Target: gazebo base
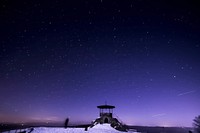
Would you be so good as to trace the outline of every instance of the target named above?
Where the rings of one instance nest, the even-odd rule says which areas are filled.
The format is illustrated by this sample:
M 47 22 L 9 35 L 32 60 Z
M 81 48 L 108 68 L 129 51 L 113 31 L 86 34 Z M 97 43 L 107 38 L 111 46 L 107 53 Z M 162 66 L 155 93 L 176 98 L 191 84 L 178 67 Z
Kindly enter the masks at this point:
M 107 123 L 111 125 L 110 126 L 119 131 L 122 131 L 127 132 L 128 131 L 128 127 L 125 125 L 124 125 L 117 120 L 117 118 L 109 118 L 105 117 L 107 118 L 102 117 L 100 118 L 98 118 L 92 122 L 91 127 L 90 125 L 91 128 L 98 124 L 103 124 Z

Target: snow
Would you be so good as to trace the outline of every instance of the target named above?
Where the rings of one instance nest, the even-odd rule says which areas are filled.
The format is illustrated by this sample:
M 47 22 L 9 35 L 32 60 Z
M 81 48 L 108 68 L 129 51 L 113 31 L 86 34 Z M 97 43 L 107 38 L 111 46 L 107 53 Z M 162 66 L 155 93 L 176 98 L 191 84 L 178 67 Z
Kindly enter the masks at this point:
M 84 128 L 66 128 L 68 129 L 62 128 L 58 128 L 44 127 L 40 127 L 34 128 L 34 130 L 30 133 L 124 133 L 122 132 L 117 130 L 111 127 L 110 124 L 98 124 L 92 128 L 88 128 L 88 132 L 87 130 L 86 132 Z M 16 131 L 16 130 L 13 130 L 9 132 L 3 132 L 6 133 L 16 133 Z M 20 131 L 27 131 L 27 132 L 31 130 L 29 129 L 25 129 Z M 137 132 L 129 131 L 128 133 L 139 133 Z M 18 133 L 20 130 L 17 131 Z

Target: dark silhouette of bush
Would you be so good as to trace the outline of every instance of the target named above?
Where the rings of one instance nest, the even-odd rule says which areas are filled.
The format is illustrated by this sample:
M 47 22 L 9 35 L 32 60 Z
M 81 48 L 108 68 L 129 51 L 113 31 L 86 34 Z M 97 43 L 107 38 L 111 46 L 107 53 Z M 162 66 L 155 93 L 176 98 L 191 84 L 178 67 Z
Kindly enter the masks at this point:
M 68 117 L 65 121 L 65 123 L 64 127 L 67 128 L 68 127 L 69 119 Z
M 196 119 L 192 120 L 194 121 L 193 126 L 194 124 L 194 129 L 195 129 L 197 133 L 200 133 L 200 115 L 194 118 Z

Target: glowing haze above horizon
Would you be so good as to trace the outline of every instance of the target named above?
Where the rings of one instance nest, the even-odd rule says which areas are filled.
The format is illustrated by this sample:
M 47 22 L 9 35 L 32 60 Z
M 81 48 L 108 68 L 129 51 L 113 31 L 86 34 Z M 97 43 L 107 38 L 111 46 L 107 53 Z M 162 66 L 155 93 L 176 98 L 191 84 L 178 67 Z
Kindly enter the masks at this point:
M 200 29 L 200 18 L 198 4 L 194 2 L 178 1 L 155 1 L 131 0 L 123 1 L 91 0 L 68 2 L 63 0 L 51 1 L 8 1 L 4 0 L 1 2 L 0 13 L 0 84 L 0 123 L 11 122 L 11 123 L 38 122 L 57 122 L 64 121 L 68 116 L 71 123 L 89 123 L 100 115 L 96 106 L 106 103 L 117 107 L 114 110 L 114 116 L 125 123 L 135 125 L 180 126 L 192 126 L 193 119 L 200 113 L 200 81 Z

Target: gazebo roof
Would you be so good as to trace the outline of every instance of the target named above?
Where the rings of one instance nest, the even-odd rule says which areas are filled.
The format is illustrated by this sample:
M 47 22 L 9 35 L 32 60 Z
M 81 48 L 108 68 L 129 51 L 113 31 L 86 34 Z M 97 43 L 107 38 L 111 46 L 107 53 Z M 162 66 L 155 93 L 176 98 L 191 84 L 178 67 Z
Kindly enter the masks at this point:
M 97 106 L 97 108 L 102 109 L 111 109 L 115 108 L 115 106 L 109 105 L 101 105 Z

